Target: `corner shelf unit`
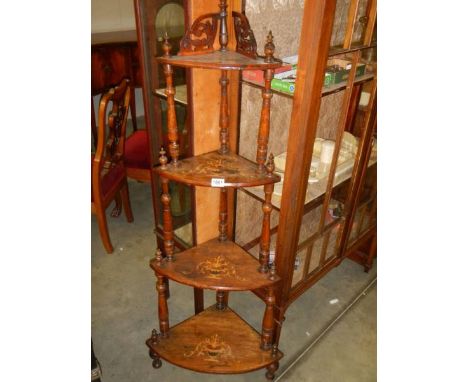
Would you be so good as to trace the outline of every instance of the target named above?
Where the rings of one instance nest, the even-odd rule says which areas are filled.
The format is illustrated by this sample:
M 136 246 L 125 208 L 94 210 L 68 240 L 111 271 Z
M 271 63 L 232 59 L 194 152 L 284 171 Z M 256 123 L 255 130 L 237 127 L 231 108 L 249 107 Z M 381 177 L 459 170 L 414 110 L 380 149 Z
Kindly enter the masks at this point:
M 273 335 L 276 331 L 274 317 L 275 291 L 281 279 L 276 275 L 275 263 L 269 258 L 271 197 L 274 186 L 281 178 L 275 174 L 273 155 L 267 156 L 268 151 L 270 103 L 271 93 L 270 84 L 274 69 L 280 66 L 281 62 L 273 57 L 274 52 L 273 35 L 269 33 L 265 47 L 265 57 L 257 56 L 255 39 L 245 16 L 234 11 L 227 15 L 227 0 L 221 0 L 219 4 L 220 14 L 208 14 L 198 18 L 182 38 L 178 55 L 171 55 L 172 48 L 167 33 L 162 44 L 164 55 L 155 59 L 163 66 L 166 83 L 168 145 L 160 149 L 159 158 L 160 166 L 153 168 L 153 175 L 160 180 L 162 189 L 163 239 L 164 255 L 158 248 L 156 256 L 150 264 L 157 278 L 159 331 L 154 329 L 150 338 L 146 341 L 155 368 L 161 367 L 160 357 L 176 365 L 200 372 L 213 373 L 241 373 L 263 368 L 267 369 L 266 377 L 272 380 L 282 354 Z M 219 82 L 220 90 L 219 146 L 218 150 L 180 160 L 179 138 L 175 107 L 175 88 L 173 84 L 173 67 L 197 68 L 215 70 L 220 74 Z M 195 186 L 219 188 L 220 196 L 218 225 L 219 237 L 175 254 L 169 181 Z M 265 85 L 262 92 L 263 103 L 258 132 L 256 161 L 252 162 L 233 152 L 229 149 L 228 70 L 258 69 L 264 71 Z M 228 210 L 227 188 L 260 187 L 264 189 L 263 218 L 261 230 L 261 248 L 258 260 L 227 237 Z M 170 327 L 167 299 L 168 279 L 200 290 L 207 289 L 216 290 L 216 304 L 202 311 L 175 326 Z M 265 294 L 265 310 L 263 314 L 262 332 L 258 333 L 228 306 L 228 293 L 234 291 L 251 291 L 261 289 Z M 229 16 L 233 19 L 237 45 L 235 52 L 228 49 L 227 22 Z M 215 50 L 213 45 L 219 24 L 219 50 Z M 207 38 L 199 38 L 200 27 L 205 32 Z
M 160 152 L 161 166 L 153 168 L 152 177 L 162 183 L 162 207 L 164 226 L 159 233 L 163 240 L 165 258 L 159 251 L 151 264 L 157 278 L 159 331 L 154 330 L 147 341 L 154 368 L 161 365 L 160 358 L 191 370 L 215 373 L 241 373 L 265 367 L 271 380 L 283 354 L 278 349 L 282 329 L 288 307 L 300 296 L 347 257 L 361 263 L 368 271 L 376 251 L 376 158 L 372 157 L 372 143 L 376 135 L 377 67 L 373 55 L 376 50 L 376 0 L 366 0 L 366 6 L 360 7 L 363 0 L 341 1 L 348 11 L 340 9 L 341 18 L 335 18 L 339 1 L 329 0 L 306 1 L 301 10 L 303 14 L 301 30 L 297 30 L 299 42 L 296 87 L 293 95 L 270 89 L 273 72 L 281 63 L 272 58 L 271 45 L 263 57 L 253 54 L 252 33 L 244 16 L 240 14 L 221 15 L 225 10 L 199 17 L 195 9 L 218 9 L 216 3 L 185 0 L 186 18 L 192 22 L 181 41 L 181 52 L 176 56 L 167 54 L 157 59 L 146 52 L 146 92 L 148 100 L 159 86 L 151 72 L 159 63 L 165 68 L 167 105 L 170 111 L 174 102 L 174 91 L 170 77 L 171 67 L 184 67 L 196 79 L 187 85 L 189 107 L 204 88 L 198 83 L 214 78 L 208 72 L 220 72 L 219 150 L 178 159 L 177 134 L 174 113 L 168 113 L 168 146 Z M 195 187 L 220 187 L 219 237 L 179 253 L 174 253 L 168 186 L 170 180 Z M 250 121 L 246 141 L 241 140 L 242 124 L 237 135 L 229 142 L 229 118 L 236 124 L 238 100 L 228 97 L 228 83 L 231 88 L 242 87 L 242 96 L 263 97 L 257 149 L 253 147 Z M 287 152 L 284 170 L 276 176 L 272 160 L 267 158 L 270 123 L 270 100 L 273 95 L 286 98 L 292 105 L 291 119 L 280 127 L 288 133 L 277 137 L 273 132 L 270 145 Z M 170 328 L 166 298 L 168 279 L 194 287 L 196 315 Z M 266 302 L 262 333 L 257 333 L 227 305 L 228 292 L 250 290 Z M 312 184 L 308 182 L 316 137 L 336 140 L 328 177 Z M 155 15 L 154 3 L 167 3 L 171 0 L 135 0 L 140 37 L 147 52 L 154 53 L 156 43 L 151 23 Z M 351 68 L 347 80 L 327 87 L 323 86 L 327 61 L 330 57 L 350 60 Z M 345 131 L 360 137 L 352 166 L 337 176 L 340 148 Z M 327 97 L 341 97 L 326 113 L 335 121 L 333 137 L 325 136 L 319 127 L 322 102 Z M 224 19 L 234 15 L 245 33 L 235 32 L 239 50 L 226 49 Z M 216 289 L 216 304 L 204 310 L 197 307 L 197 290 Z M 264 84 L 249 83 L 233 75 L 241 70 L 264 70 Z M 343 42 L 338 47 L 331 43 L 335 20 L 345 21 Z M 206 109 L 211 111 L 217 102 L 201 97 L 202 101 L 191 110 L 192 116 Z M 196 29 L 202 28 L 208 47 L 190 43 Z M 232 234 L 227 233 L 228 210 L 236 212 Z M 361 76 L 356 77 L 357 63 L 363 63 L 371 69 Z M 356 42 L 353 36 L 358 23 L 362 23 L 363 38 Z M 369 93 L 367 105 L 358 107 L 362 89 Z M 343 206 L 341 213 L 329 216 L 332 203 Z M 146 100 L 145 112 L 152 114 L 151 101 Z M 274 263 L 269 264 L 269 250 L 275 250 Z M 245 2 L 229 2 L 232 6 L 245 7 Z M 158 142 L 152 146 L 153 158 L 159 149 Z M 261 222 L 262 226 L 260 236 L 253 228 Z M 192 131 L 204 124 L 192 121 Z M 221 51 L 213 47 L 217 35 Z M 202 74 L 190 70 L 196 68 L 205 69 Z M 282 181 L 282 193 L 274 192 Z M 239 45 L 238 35 L 247 38 Z M 228 109 L 228 98 L 235 107 Z M 360 15 L 360 8 L 365 8 L 365 15 Z M 234 31 L 236 22 L 232 22 L 230 30 Z M 209 91 L 218 84 L 212 82 Z M 233 189 L 241 192 L 229 194 Z M 248 210 L 248 214 L 237 213 Z

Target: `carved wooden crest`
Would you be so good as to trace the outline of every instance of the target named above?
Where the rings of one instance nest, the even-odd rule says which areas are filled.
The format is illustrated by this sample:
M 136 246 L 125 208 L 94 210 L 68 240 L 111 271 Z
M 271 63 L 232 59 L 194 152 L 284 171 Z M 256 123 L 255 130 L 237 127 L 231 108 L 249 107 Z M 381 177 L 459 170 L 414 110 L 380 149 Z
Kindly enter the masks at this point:
M 201 54 L 211 52 L 213 51 L 213 44 L 217 33 L 217 29 L 219 14 L 215 13 L 203 15 L 196 19 L 181 41 L 179 55 L 183 55 L 200 53 Z
M 237 12 L 233 11 L 232 14 L 233 15 L 235 31 L 237 44 L 236 49 L 237 52 L 253 58 L 257 58 L 257 45 L 255 37 L 248 20 L 244 14 Z

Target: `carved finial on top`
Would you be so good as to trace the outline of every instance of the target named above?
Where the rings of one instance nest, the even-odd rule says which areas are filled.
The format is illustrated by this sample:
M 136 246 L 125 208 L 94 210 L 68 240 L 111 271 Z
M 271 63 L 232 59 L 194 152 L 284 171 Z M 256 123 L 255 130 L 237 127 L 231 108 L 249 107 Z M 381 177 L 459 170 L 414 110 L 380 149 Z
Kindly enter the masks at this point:
M 156 254 L 156 262 L 158 265 L 161 264 L 162 260 L 163 259 L 161 250 L 158 248 L 157 247 Z
M 264 46 L 265 57 L 264 61 L 268 63 L 272 63 L 274 61 L 273 56 L 275 50 L 275 46 L 273 43 L 273 36 L 271 30 L 270 30 L 267 36 L 265 47 Z
M 266 164 L 267 174 L 268 172 L 267 176 L 271 177 L 275 168 L 274 161 L 274 157 L 272 153 L 270 153 L 268 160 Z
M 162 45 L 163 50 L 164 54 L 164 56 L 170 56 L 170 52 L 172 48 L 172 46 L 170 42 L 169 41 L 169 37 L 167 31 L 164 34 L 164 41 Z
M 163 146 L 162 145 L 159 154 L 159 161 L 161 165 L 161 169 L 166 169 L 166 165 L 168 161 L 168 159 L 166 155 L 165 155 L 166 153 Z

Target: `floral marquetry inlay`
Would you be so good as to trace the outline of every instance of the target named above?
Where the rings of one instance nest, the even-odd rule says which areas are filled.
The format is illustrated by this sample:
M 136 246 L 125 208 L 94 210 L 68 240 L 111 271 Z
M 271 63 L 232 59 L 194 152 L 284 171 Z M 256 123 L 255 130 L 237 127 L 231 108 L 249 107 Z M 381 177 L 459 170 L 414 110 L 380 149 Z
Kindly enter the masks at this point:
M 210 278 L 215 279 L 219 279 L 227 277 L 231 277 L 240 280 L 245 280 L 237 274 L 236 266 L 229 261 L 223 256 L 218 256 L 214 258 L 206 260 L 202 262 L 197 266 L 197 270 L 202 274 Z
M 218 333 L 208 338 L 203 339 L 202 341 L 197 344 L 194 350 L 188 353 L 184 353 L 184 356 L 188 358 L 195 357 L 201 357 L 204 361 L 217 362 L 230 360 L 234 358 L 232 354 L 231 347 L 219 338 Z

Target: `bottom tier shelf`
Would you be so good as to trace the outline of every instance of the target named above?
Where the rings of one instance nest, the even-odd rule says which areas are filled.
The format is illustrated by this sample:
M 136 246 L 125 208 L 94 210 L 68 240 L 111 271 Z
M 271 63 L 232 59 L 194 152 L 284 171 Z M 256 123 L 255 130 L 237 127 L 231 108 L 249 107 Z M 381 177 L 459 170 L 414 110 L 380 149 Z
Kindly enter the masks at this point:
M 215 304 L 202 312 L 180 323 L 169 330 L 169 335 L 166 339 L 159 336 L 156 342 L 150 338 L 146 342 L 149 348 L 160 357 L 169 362 L 178 366 L 195 371 L 207 373 L 226 374 L 244 373 L 266 367 L 282 358 L 283 354 L 279 351 L 273 356 L 271 350 L 261 350 L 260 345 L 261 341 L 260 334 L 231 309 L 217 310 Z

